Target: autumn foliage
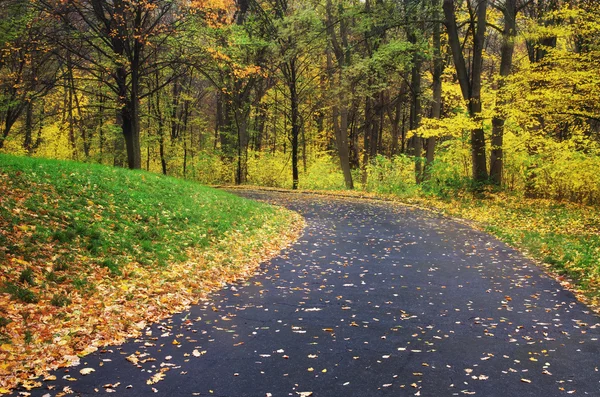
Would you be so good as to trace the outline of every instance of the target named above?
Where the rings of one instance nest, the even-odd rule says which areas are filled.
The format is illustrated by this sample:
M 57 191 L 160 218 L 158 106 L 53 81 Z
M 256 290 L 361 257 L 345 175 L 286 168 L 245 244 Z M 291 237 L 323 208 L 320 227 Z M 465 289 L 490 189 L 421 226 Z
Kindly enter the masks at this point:
M 105 345 L 118 343 L 135 334 L 148 323 L 185 308 L 225 282 L 251 275 L 259 262 L 276 253 L 298 233 L 303 222 L 296 215 L 199 186 L 151 174 L 52 161 L 31 160 L 2 156 L 2 171 L 0 179 L 0 362 L 0 394 L 20 383 L 27 388 L 38 384 L 38 377 L 47 375 L 50 369 L 79 362 L 79 358 Z

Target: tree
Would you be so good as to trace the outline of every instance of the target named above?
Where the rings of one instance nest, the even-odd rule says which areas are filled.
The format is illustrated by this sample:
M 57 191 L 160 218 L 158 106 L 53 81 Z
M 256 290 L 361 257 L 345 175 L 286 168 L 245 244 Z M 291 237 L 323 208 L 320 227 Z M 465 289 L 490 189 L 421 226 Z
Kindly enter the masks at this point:
M 468 49 L 471 54 L 470 65 L 467 65 L 460 37 L 455 8 L 456 8 L 455 0 L 443 0 L 443 7 L 449 43 L 452 52 L 457 78 L 459 82 L 462 95 L 467 104 L 470 118 L 480 125 L 471 130 L 472 177 L 475 182 L 480 183 L 486 182 L 488 178 L 486 161 L 485 138 L 482 122 L 479 118 L 482 110 L 481 95 L 484 43 L 487 24 L 487 0 L 465 0 L 469 16 L 467 26 L 471 36 L 472 48 Z
M 0 150 L 18 119 L 26 112 L 26 118 L 25 139 L 23 145 L 26 150 L 31 151 L 35 146 L 32 136 L 33 113 L 36 100 L 45 96 L 55 85 L 59 77 L 60 65 L 52 55 L 44 39 L 45 27 L 39 20 L 36 12 L 30 5 L 28 1 L 20 0 L 6 1 L 1 11 L 2 15 L 2 23 L 0 27 L 0 120 L 2 124 L 0 138 Z
M 348 28 L 346 18 L 343 14 L 344 8 L 342 1 L 338 1 L 338 16 L 339 24 L 335 22 L 332 0 L 327 0 L 326 7 L 326 20 L 327 30 L 332 50 L 327 50 L 327 67 L 331 90 L 338 93 L 338 99 L 333 101 L 332 112 L 333 126 L 337 150 L 341 168 L 343 173 L 345 185 L 347 189 L 353 189 L 354 187 L 351 170 L 348 136 L 349 118 L 349 103 L 344 88 L 340 87 L 344 77 L 344 68 L 350 65 L 350 51 L 348 43 Z M 333 52 L 336 62 L 335 69 L 332 60 L 331 52 Z M 338 82 L 337 86 L 340 91 L 336 90 L 336 81 Z M 337 68 L 337 80 L 335 71 Z M 336 25 L 340 26 L 336 30 Z
M 499 186 L 502 182 L 503 162 L 503 141 L 505 118 L 503 107 L 502 91 L 505 86 L 505 79 L 510 74 L 512 65 L 516 34 L 517 0 L 504 0 L 503 4 L 499 2 L 495 2 L 492 4 L 501 11 L 503 16 L 504 24 L 502 31 L 501 58 L 500 63 L 498 88 L 499 92 L 497 109 L 492 120 L 491 152 L 490 163 L 490 178 L 491 182 Z
M 60 20 L 63 26 L 57 26 L 51 38 L 57 46 L 67 52 L 76 67 L 110 87 L 115 95 L 119 111 L 119 119 L 126 145 L 128 166 L 133 169 L 141 168 L 140 131 L 140 99 L 152 94 L 143 81 L 159 70 L 163 70 L 173 62 L 177 55 L 174 49 L 166 50 L 166 43 L 174 47 L 175 41 L 168 41 L 177 33 L 182 21 L 182 16 L 185 11 L 179 8 L 180 3 L 166 0 L 112 0 L 108 1 L 96 0 L 40 0 L 39 4 L 49 17 Z

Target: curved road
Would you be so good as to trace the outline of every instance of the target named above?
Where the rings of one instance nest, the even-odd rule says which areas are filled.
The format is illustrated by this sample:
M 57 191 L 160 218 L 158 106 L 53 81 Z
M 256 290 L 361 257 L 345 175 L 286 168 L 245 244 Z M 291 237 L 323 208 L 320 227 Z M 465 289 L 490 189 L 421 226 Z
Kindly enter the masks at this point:
M 600 319 L 520 254 L 490 236 L 453 221 L 420 210 L 383 203 L 279 193 L 236 192 L 241 195 L 262 199 L 299 211 L 307 218 L 307 229 L 298 242 L 262 268 L 261 274 L 242 284 L 228 286 L 207 301 L 148 329 L 144 338 L 86 357 L 82 366 L 56 372 L 59 381 L 44 383 L 55 388 L 32 390 L 33 396 L 55 395 L 67 386 L 77 395 L 95 395 L 113 391 L 120 396 L 317 396 L 538 396 L 587 395 L 600 397 Z M 81 376 L 78 371 L 85 366 L 97 369 L 91 375 Z M 134 354 L 136 365 L 125 359 Z M 154 377 L 156 384 L 146 384 Z M 71 375 L 76 381 L 64 380 Z

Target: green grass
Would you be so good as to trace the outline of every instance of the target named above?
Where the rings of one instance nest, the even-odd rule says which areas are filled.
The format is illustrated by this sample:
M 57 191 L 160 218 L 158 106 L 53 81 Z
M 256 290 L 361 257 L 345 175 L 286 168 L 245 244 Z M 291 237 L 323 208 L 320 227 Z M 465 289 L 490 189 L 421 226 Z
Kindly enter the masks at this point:
M 10 265 L 2 258 L 7 256 L 31 263 L 43 263 L 52 254 L 53 273 L 46 280 L 61 280 L 61 273 L 67 270 L 75 257 L 89 257 L 118 277 L 122 263 L 136 261 L 147 266 L 166 266 L 169 262 L 185 260 L 188 247 L 202 249 L 219 240 L 231 229 L 259 228 L 263 222 L 257 214 L 274 211 L 269 206 L 244 199 L 191 182 L 140 171 L 135 171 L 90 164 L 0 155 L 0 173 L 5 194 L 0 206 L 1 228 L 7 231 L 15 230 L 20 238 L 12 238 L 10 233 L 0 233 L 0 257 L 2 272 L 10 272 Z M 27 267 L 18 277 L 19 284 L 34 285 L 33 272 Z

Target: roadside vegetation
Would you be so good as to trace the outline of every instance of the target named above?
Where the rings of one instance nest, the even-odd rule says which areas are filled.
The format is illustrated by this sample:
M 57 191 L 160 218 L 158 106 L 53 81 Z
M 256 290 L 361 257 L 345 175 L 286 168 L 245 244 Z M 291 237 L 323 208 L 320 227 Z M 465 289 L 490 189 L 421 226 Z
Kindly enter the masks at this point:
M 276 253 L 298 233 L 302 225 L 300 217 L 288 211 L 244 199 L 191 182 L 145 172 L 78 163 L 0 155 L 0 394 L 20 382 L 28 388 L 37 382 L 28 378 L 33 374 L 39 375 L 56 366 L 72 363 L 101 346 L 118 342 L 137 333 L 145 324 L 182 309 L 224 283 L 253 273 L 260 260 Z

